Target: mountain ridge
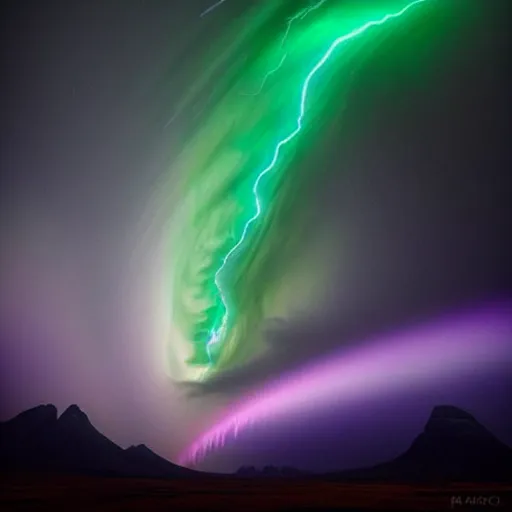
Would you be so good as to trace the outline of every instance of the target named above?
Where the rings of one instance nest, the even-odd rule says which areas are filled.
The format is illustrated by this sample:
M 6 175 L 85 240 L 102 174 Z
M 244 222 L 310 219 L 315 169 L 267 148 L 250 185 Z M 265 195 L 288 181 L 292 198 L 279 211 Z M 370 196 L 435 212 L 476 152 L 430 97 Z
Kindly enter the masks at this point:
M 31 471 L 51 471 L 69 473 L 159 478 L 192 476 L 200 473 L 181 467 L 157 455 L 144 445 L 123 449 L 95 428 L 87 416 L 76 404 L 72 404 L 58 417 L 56 406 L 46 403 L 23 412 L 8 421 L 0 423 L 0 469 Z
M 501 442 L 469 413 L 453 405 L 440 405 L 434 407 L 423 430 L 413 441 L 407 450 L 392 460 L 366 468 L 329 473 L 330 477 L 354 480 L 380 480 L 422 482 L 440 481 L 445 482 L 460 481 L 491 482 L 512 482 L 512 448 Z
M 175 478 L 224 477 L 228 476 L 191 470 L 174 464 L 154 452 L 144 444 L 134 445 L 124 449 L 97 430 L 83 411 L 76 404 L 70 405 L 59 417 L 57 409 L 53 404 L 43 404 L 22 412 L 10 420 L 0 423 L 0 470 L 15 471 L 40 471 L 79 474 L 153 478 Z M 323 478 L 341 480 L 386 481 L 512 481 L 512 449 L 500 441 L 468 412 L 451 405 L 440 405 L 433 408 L 423 430 L 413 441 L 406 451 L 389 461 L 369 467 L 315 475 L 295 468 L 267 466 L 259 470 L 251 466 L 242 466 L 234 475 L 241 478 Z

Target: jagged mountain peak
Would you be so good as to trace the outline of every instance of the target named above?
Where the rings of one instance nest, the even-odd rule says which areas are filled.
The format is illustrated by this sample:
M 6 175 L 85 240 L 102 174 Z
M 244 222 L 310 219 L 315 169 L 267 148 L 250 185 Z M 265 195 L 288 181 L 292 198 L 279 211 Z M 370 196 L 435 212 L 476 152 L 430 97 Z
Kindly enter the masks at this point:
M 56 420 L 58 414 L 57 407 L 52 404 L 42 404 L 22 412 L 9 421 L 35 421 L 39 420 L 41 421 Z
M 433 419 L 441 418 L 448 419 L 462 419 L 476 421 L 474 417 L 471 414 L 464 410 L 452 405 L 437 405 L 432 410 L 430 418 Z
M 137 445 L 133 445 L 128 448 L 125 450 L 126 452 L 139 457 L 155 457 L 162 458 L 158 455 L 152 450 L 147 446 L 144 444 L 139 444 Z
M 491 433 L 469 413 L 457 407 L 449 405 L 439 405 L 434 408 L 424 428 L 424 433 L 428 435 L 445 436 L 443 437 L 464 436 L 493 437 Z
M 89 424 L 90 422 L 87 415 L 75 404 L 72 404 L 62 413 L 58 419 L 60 423 L 65 422 L 85 423 Z
M 130 451 L 135 451 L 139 452 L 146 451 L 152 451 L 144 444 L 139 444 L 137 445 L 132 445 L 125 450 Z
M 54 427 L 57 422 L 57 408 L 52 404 L 43 404 L 22 412 L 13 418 L 5 422 L 0 423 L 2 435 L 1 444 L 5 445 L 5 439 L 14 433 L 18 439 L 25 438 L 33 438 Z

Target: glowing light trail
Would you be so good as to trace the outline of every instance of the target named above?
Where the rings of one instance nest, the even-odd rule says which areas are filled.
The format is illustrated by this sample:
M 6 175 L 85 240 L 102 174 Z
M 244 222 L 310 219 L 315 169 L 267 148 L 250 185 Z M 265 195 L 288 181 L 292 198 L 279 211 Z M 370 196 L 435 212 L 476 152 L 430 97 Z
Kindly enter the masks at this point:
M 305 8 L 300 11 L 294 16 L 288 19 L 287 26 L 286 30 L 284 34 L 280 45 L 281 49 L 285 46 L 287 40 L 292 26 L 294 22 L 298 20 L 302 20 L 310 13 L 316 10 L 322 6 L 328 0 L 319 0 L 317 3 L 309 7 Z M 284 53 L 280 61 L 276 67 L 267 72 L 263 79 L 261 84 L 257 92 L 252 94 L 243 94 L 250 96 L 256 96 L 260 94 L 269 78 L 278 71 L 280 70 L 286 59 L 288 53 Z
M 287 56 L 286 52 L 282 57 L 281 60 L 276 67 L 272 69 L 265 75 L 259 88 L 255 93 L 247 94 L 242 94 L 245 96 L 255 96 L 259 95 L 262 91 L 268 79 L 280 69 L 284 63 L 285 60 Z
M 448 315 L 437 320 L 392 334 L 387 334 L 349 348 L 345 348 L 266 385 L 249 394 L 229 410 L 224 417 L 196 439 L 182 454 L 178 460 L 181 465 L 194 466 L 213 451 L 221 448 L 249 426 L 261 424 L 273 419 L 286 419 L 297 413 L 306 414 L 311 417 L 320 412 L 325 412 L 334 406 L 340 409 L 355 402 L 373 397 L 384 397 L 407 390 L 424 390 L 434 383 L 443 380 L 449 385 L 456 378 L 473 378 L 478 372 L 494 371 L 497 367 L 512 363 L 512 302 L 491 304 L 455 315 Z
M 200 14 L 200 17 L 203 17 L 211 12 L 218 7 L 223 4 L 226 0 L 220 0 L 208 8 Z
M 255 198 L 256 212 L 246 223 L 238 241 L 224 257 L 221 265 L 215 274 L 215 284 L 218 290 L 224 312 L 220 327 L 211 331 L 209 340 L 206 345 L 206 349 L 211 365 L 212 361 L 211 347 L 220 341 L 226 327 L 229 315 L 226 299 L 219 278 L 228 261 L 242 245 L 246 238 L 249 228 L 259 217 L 262 211 L 261 200 L 258 194 L 258 188 L 262 178 L 274 169 L 282 148 L 293 140 L 301 131 L 306 108 L 306 102 L 311 82 L 320 69 L 327 63 L 337 48 L 344 43 L 349 41 L 364 33 L 371 28 L 380 26 L 393 19 L 399 18 L 412 8 L 428 0 L 414 0 L 397 12 L 385 15 L 381 19 L 368 22 L 356 29 L 334 40 L 324 54 L 308 74 L 302 86 L 299 113 L 296 124 L 296 128 L 276 145 L 271 162 L 258 175 L 252 189 Z
M 316 10 L 322 6 L 327 0 L 319 0 L 316 4 L 309 7 L 305 8 L 300 11 L 294 16 L 289 19 L 287 24 L 287 28 L 283 37 L 281 44 L 281 49 L 285 44 L 287 39 L 292 25 L 295 21 L 304 19 L 308 14 Z

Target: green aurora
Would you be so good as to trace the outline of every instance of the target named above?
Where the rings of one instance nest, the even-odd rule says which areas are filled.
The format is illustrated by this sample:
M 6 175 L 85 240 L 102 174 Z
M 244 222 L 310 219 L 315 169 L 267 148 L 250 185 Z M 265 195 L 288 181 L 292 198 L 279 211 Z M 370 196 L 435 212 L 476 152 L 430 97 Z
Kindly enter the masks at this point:
M 324 236 L 308 200 L 324 170 L 318 158 L 323 138 L 334 123 L 339 123 L 354 83 L 354 75 L 378 53 L 386 49 L 386 61 L 394 68 L 392 47 L 410 39 L 414 51 L 426 52 L 425 39 L 432 36 L 424 25 L 439 0 L 395 0 L 351 1 L 325 0 L 318 2 L 279 1 L 262 2 L 238 20 L 210 47 L 197 71 L 197 78 L 177 110 L 185 113 L 202 102 L 202 114 L 197 118 L 191 135 L 173 163 L 173 171 L 180 179 L 173 193 L 180 199 L 174 215 L 175 234 L 172 263 L 172 321 L 191 348 L 185 364 L 191 368 L 204 368 L 201 380 L 243 363 L 263 350 L 265 322 L 273 318 L 300 314 L 317 304 L 331 273 L 334 242 L 315 247 L 315 235 Z

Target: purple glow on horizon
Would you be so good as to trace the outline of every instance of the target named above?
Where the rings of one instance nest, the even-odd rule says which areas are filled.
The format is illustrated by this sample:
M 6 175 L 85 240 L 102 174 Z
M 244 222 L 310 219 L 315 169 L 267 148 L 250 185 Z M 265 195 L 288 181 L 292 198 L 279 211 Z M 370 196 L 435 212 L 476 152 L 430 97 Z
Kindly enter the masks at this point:
M 512 302 L 496 306 L 483 308 L 461 315 L 439 319 L 422 326 L 393 334 L 387 334 L 362 345 L 344 349 L 255 391 L 233 407 L 224 418 L 203 434 L 180 456 L 179 463 L 185 465 L 195 465 L 213 451 L 223 447 L 229 438 L 236 438 L 240 432 L 256 422 L 285 418 L 295 412 L 316 411 L 330 404 L 362 399 L 388 391 L 427 384 L 435 379 L 452 380 L 493 365 L 512 363 Z

